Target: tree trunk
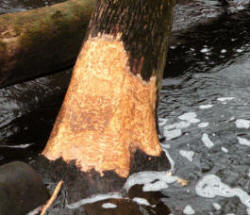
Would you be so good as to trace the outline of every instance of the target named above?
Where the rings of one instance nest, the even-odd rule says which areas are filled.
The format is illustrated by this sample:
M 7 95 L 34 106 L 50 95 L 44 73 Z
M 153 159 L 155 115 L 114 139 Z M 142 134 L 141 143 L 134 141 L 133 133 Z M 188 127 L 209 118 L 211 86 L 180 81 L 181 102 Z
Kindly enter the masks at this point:
M 108 192 L 120 189 L 129 174 L 143 170 L 164 169 L 169 168 L 169 163 L 163 152 L 158 139 L 155 117 L 157 99 L 157 95 L 166 59 L 168 40 L 171 28 L 173 0 L 98 0 L 90 21 L 87 34 L 73 71 L 72 78 L 62 106 L 47 144 L 42 155 L 53 163 L 55 161 L 53 172 L 63 177 L 66 181 L 70 202 L 77 200 L 85 196 L 100 192 Z M 81 173 L 81 177 L 76 176 Z
M 39 76 L 67 67 L 72 66 L 77 56 L 86 29 L 95 4 L 95 0 L 70 0 L 50 7 L 46 7 L 39 9 L 9 14 L 0 15 L 0 87 L 2 87 Z

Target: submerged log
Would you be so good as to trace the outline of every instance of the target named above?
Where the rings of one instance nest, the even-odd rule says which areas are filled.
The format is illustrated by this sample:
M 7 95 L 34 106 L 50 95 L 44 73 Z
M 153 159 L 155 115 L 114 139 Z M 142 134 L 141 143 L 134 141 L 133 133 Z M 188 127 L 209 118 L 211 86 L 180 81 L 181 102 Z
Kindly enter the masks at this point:
M 79 49 L 93 9 L 94 8 L 95 0 L 71 0 L 63 3 L 59 3 L 49 7 L 22 12 L 0 15 L 0 87 L 6 86 L 15 83 L 19 82 L 68 67 L 73 65 L 79 51 Z
M 131 173 L 146 170 L 165 170 L 169 168 L 169 163 L 163 152 L 158 139 L 155 116 L 157 100 L 157 95 L 165 63 L 172 20 L 172 10 L 175 0 L 118 0 L 98 0 L 90 22 L 86 37 L 74 68 L 71 81 L 62 106 L 47 144 L 41 155 L 51 163 L 52 177 L 63 177 L 67 188 L 69 202 L 75 201 L 95 193 L 115 191 L 119 190 L 127 178 Z

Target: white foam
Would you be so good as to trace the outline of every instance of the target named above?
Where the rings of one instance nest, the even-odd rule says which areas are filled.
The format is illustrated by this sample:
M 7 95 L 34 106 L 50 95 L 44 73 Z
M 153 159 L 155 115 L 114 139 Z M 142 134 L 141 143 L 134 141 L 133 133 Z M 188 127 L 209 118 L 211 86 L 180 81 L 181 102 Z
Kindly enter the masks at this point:
M 169 161 L 170 165 L 170 171 L 174 171 L 175 166 L 175 162 L 170 155 L 168 151 L 167 145 L 166 147 L 165 144 L 161 144 L 163 150 L 165 154 Z
M 128 191 L 131 187 L 137 184 L 142 185 L 143 183 L 143 190 L 144 192 L 153 191 L 160 191 L 160 190 L 168 188 L 168 184 L 170 184 L 176 182 L 178 178 L 176 176 L 172 176 L 169 171 L 145 171 L 141 172 L 135 173 L 129 176 L 125 184 L 124 185 L 124 189 Z
M 27 148 L 33 145 L 33 143 L 29 143 L 31 144 L 27 144 L 13 145 L 0 145 L 0 148 L 18 148 L 22 149 Z
M 228 51 L 226 49 L 222 49 L 221 52 L 222 53 L 226 53 Z
M 239 144 L 247 146 L 250 146 L 250 141 L 246 139 L 241 137 L 237 137 L 237 138 L 239 142 Z
M 104 200 L 113 198 L 114 199 L 122 199 L 123 197 L 118 193 L 109 193 L 105 194 L 101 194 L 90 196 L 92 197 L 82 199 L 74 203 L 72 203 L 65 206 L 70 209 L 74 209 L 78 208 L 83 205 L 88 204 L 95 203 L 95 202 Z
M 185 157 L 185 158 L 191 162 L 192 162 L 194 154 L 194 152 L 193 151 L 181 150 L 179 152 L 181 156 Z
M 182 133 L 181 129 L 176 129 L 170 130 L 164 129 L 163 132 L 163 134 L 166 138 L 166 140 L 171 140 L 176 138 L 182 135 Z
M 203 128 L 208 127 L 209 123 L 207 122 L 203 122 L 199 124 L 198 123 L 198 127 Z
M 237 54 L 238 53 L 241 53 L 245 50 L 241 49 L 236 49 Z
M 217 98 L 217 100 L 222 102 L 229 101 L 233 100 L 235 98 L 233 97 L 219 97 L 221 98 Z
M 175 129 L 181 129 L 189 127 L 191 124 L 191 123 L 184 121 L 183 121 L 169 125 L 167 125 L 163 128 L 168 130 Z
M 217 210 L 220 210 L 221 209 L 221 205 L 217 203 L 213 203 L 213 207 Z
M 217 196 L 227 197 L 229 198 L 230 197 L 237 196 L 244 205 L 248 208 L 250 208 L 250 197 L 247 192 L 246 192 L 239 188 L 232 188 L 226 184 L 222 183 L 220 178 L 218 176 L 214 175 L 206 175 L 201 180 L 200 179 L 196 185 L 195 190 L 197 194 L 198 195 L 202 197 L 209 198 L 213 198 Z
M 213 107 L 213 105 L 212 104 L 209 104 L 205 105 L 201 105 L 200 104 L 199 109 L 209 109 Z
M 193 208 L 189 205 L 186 205 L 183 211 L 183 213 L 187 215 L 191 215 L 195 214 L 195 212 Z
M 221 150 L 226 153 L 228 153 L 228 149 L 224 147 L 221 147 Z
M 217 196 L 229 197 L 233 197 L 234 195 L 234 194 L 229 186 L 221 182 L 220 178 L 215 175 L 207 175 L 197 182 L 195 189 L 197 194 L 198 195 L 202 197 L 209 198 L 213 198 Z
M 131 200 L 137 203 L 137 204 L 142 205 L 150 206 L 150 204 L 147 200 L 143 198 L 136 197 Z
M 159 127 L 162 127 L 166 125 L 164 124 L 166 124 L 168 120 L 164 118 L 158 118 L 158 123 Z
M 250 121 L 249 120 L 241 119 L 237 119 L 235 122 L 237 128 L 244 128 L 248 129 L 250 126 Z
M 202 141 L 207 148 L 211 148 L 215 145 L 214 144 L 209 138 L 208 134 L 204 133 L 202 136 Z
M 210 49 L 206 48 L 204 48 L 199 51 L 202 53 L 206 53 L 210 51 Z
M 190 123 L 197 123 L 201 121 L 198 119 L 197 118 L 197 114 L 193 112 L 189 112 L 187 113 L 186 113 L 178 117 L 180 119 L 186 121 Z
M 103 205 L 102 203 L 102 208 L 108 209 L 112 208 L 110 209 L 114 208 L 117 208 L 117 205 L 112 203 L 104 203 Z

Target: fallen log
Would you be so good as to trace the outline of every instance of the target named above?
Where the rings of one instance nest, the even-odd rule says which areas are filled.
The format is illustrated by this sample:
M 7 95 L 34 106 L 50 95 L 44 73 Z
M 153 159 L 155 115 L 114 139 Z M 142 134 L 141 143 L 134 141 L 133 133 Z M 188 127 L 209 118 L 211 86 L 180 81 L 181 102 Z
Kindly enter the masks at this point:
M 0 87 L 2 87 L 53 72 L 73 65 L 79 51 L 80 46 L 94 6 L 95 4 L 95 0 L 71 0 L 63 3 L 59 3 L 52 6 L 23 12 L 4 14 L 0 16 Z
M 74 68 L 70 84 L 50 137 L 42 155 L 49 164 L 45 169 L 50 172 L 52 178 L 63 179 L 66 186 L 68 202 L 73 202 L 96 193 L 103 193 L 120 190 L 126 179 L 132 173 L 147 170 L 165 170 L 169 169 L 169 163 L 160 145 L 157 133 L 155 115 L 157 100 L 157 96 L 165 63 L 172 20 L 172 10 L 175 0 L 135 0 L 98 0 L 89 25 L 86 37 Z

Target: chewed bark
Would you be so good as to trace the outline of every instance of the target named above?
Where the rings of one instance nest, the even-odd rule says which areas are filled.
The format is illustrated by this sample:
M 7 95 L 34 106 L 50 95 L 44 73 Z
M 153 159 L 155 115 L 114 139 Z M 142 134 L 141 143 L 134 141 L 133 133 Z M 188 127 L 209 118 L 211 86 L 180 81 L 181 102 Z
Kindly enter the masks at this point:
M 158 140 L 155 119 L 155 110 L 157 95 L 156 77 L 152 76 L 149 81 L 145 81 L 138 75 L 134 75 L 129 65 L 129 54 L 125 49 L 120 35 L 115 36 L 104 34 L 94 37 L 90 37 L 86 40 L 76 63 L 70 85 L 63 104 L 46 147 L 42 154 L 47 158 L 51 160 L 55 160 L 61 157 L 65 162 L 75 161 L 76 164 L 82 171 L 87 172 L 93 169 L 101 174 L 105 171 L 113 170 L 121 177 L 128 177 L 130 170 L 130 162 L 137 149 L 139 149 L 148 155 L 155 156 L 160 156 L 162 150 Z M 143 57 L 140 63 L 143 64 Z

